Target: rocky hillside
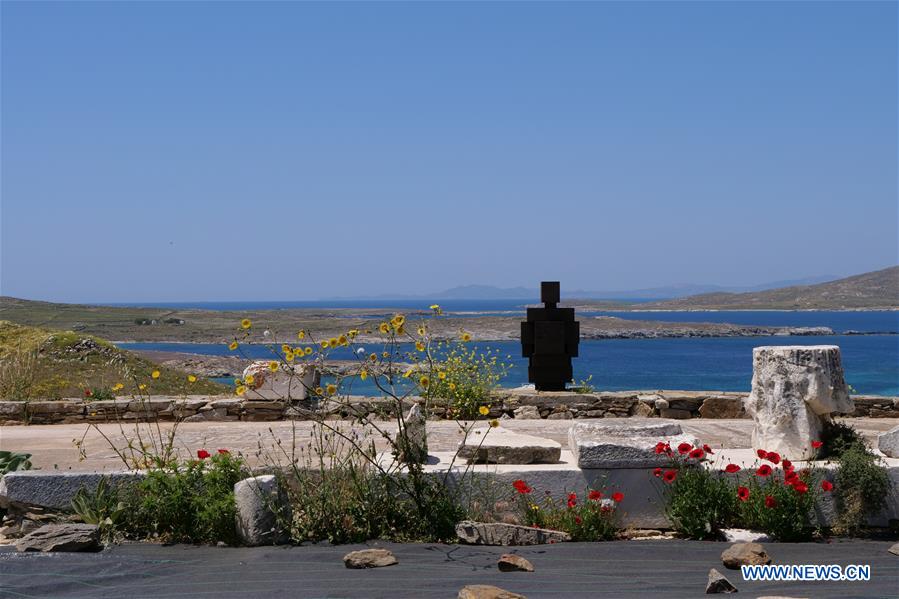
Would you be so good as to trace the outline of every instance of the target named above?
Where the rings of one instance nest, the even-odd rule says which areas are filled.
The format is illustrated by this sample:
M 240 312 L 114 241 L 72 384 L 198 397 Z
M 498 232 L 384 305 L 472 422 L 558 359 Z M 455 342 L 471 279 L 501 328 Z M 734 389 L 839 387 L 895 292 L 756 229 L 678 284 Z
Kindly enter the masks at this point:
M 192 373 L 156 364 L 145 358 L 117 348 L 106 341 L 86 334 L 69 331 L 56 331 L 0 321 L 0 399 L 22 400 L 84 397 L 88 392 L 97 399 L 110 398 L 114 395 L 127 396 L 138 393 L 171 395 L 188 394 L 220 394 L 229 391 L 226 387 L 198 376 L 192 383 L 188 378 Z M 161 375 L 155 379 L 150 375 L 157 369 Z M 138 385 L 146 385 L 143 390 L 138 390 Z M 114 389 L 119 384 L 123 385 L 121 389 Z
M 680 310 L 751 310 L 755 309 L 778 310 L 815 310 L 888 309 L 899 309 L 899 265 L 885 269 L 820 284 L 788 287 L 765 291 L 745 293 L 709 293 L 672 300 L 639 305 L 639 309 Z

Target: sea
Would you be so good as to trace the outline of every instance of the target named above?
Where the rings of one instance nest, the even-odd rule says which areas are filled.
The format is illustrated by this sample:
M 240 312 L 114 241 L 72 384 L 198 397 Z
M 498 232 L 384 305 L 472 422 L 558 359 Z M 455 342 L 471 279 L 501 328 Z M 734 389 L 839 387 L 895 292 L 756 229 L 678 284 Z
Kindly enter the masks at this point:
M 751 383 L 753 348 L 762 345 L 810 345 L 831 344 L 841 346 L 847 383 L 859 394 L 899 395 L 899 311 L 588 311 L 577 311 L 578 319 L 600 316 L 613 316 L 626 319 L 686 322 L 721 322 L 761 326 L 830 327 L 836 334 L 827 336 L 582 340 L 578 357 L 573 360 L 575 381 L 591 378 L 591 384 L 599 390 L 666 389 L 733 391 L 748 391 Z M 313 302 L 214 302 L 147 304 L 127 304 L 178 309 L 204 309 L 236 311 L 296 308 L 363 308 L 410 311 L 427 310 L 429 303 L 439 303 L 449 316 L 500 315 L 524 316 L 525 307 L 534 300 L 446 300 L 433 302 L 418 300 L 346 300 Z M 527 360 L 521 357 L 520 345 L 513 341 L 475 343 L 479 349 L 491 348 L 513 366 L 501 382 L 503 386 L 512 387 L 527 384 Z M 122 348 L 182 352 L 212 355 L 229 355 L 228 349 L 221 344 L 173 343 L 120 343 Z M 242 346 L 248 357 L 264 359 L 271 356 L 271 350 L 264 346 Z M 375 394 L 374 387 L 355 379 L 352 392 L 358 394 Z M 332 354 L 335 359 L 349 359 L 353 357 L 349 349 L 341 349 Z

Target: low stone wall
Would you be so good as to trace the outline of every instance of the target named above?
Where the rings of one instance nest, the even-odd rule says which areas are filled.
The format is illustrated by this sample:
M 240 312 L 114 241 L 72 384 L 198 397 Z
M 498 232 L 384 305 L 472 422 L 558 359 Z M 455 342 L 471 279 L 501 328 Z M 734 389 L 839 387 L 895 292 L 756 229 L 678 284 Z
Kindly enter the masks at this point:
M 314 417 L 308 402 L 261 401 L 227 397 L 188 396 L 89 401 L 74 399 L 51 401 L 0 401 L 0 425 L 84 423 L 147 420 L 199 422 L 212 421 L 273 421 L 290 419 L 307 420 Z M 547 419 L 658 417 L 671 419 L 710 418 L 747 418 L 742 403 L 748 393 L 662 390 L 581 393 L 571 392 L 539 392 L 516 389 L 496 391 L 488 418 Z M 372 418 L 395 418 L 395 403 L 381 398 L 351 397 L 349 403 L 324 401 L 314 407 L 331 419 L 350 419 L 360 416 Z M 899 418 L 899 397 L 855 395 L 853 399 L 855 404 L 854 417 Z M 447 417 L 447 409 L 432 405 L 431 418 L 438 419 Z M 411 398 L 403 407 L 404 411 L 421 398 Z

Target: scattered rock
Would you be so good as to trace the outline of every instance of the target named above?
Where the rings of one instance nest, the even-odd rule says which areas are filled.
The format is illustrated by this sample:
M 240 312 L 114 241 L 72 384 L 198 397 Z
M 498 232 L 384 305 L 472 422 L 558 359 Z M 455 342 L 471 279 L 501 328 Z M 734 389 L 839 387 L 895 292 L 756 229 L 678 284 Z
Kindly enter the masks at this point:
M 516 408 L 514 411 L 514 419 L 541 419 L 541 416 L 539 410 L 536 406 L 530 405 L 527 405 Z
M 83 524 L 67 523 L 46 525 L 28 534 L 17 541 L 16 549 L 21 552 L 31 551 L 50 552 L 63 552 L 96 551 L 102 548 L 100 541 L 100 535 L 98 526 L 90 524 Z
M 890 553 L 899 556 L 899 543 L 897 543 L 893 545 L 888 549 L 889 554 Z
M 709 572 L 706 590 L 706 594 L 727 593 L 735 593 L 737 590 L 728 579 L 715 569 L 713 567 Z
M 566 410 L 567 411 L 556 412 L 549 414 L 547 417 L 548 420 L 564 420 L 573 419 L 573 416 L 571 412 Z
M 878 449 L 886 456 L 894 458 L 899 458 L 899 426 L 897 426 L 883 433 L 878 436 Z
M 663 398 L 659 398 L 654 400 L 654 408 L 659 411 L 669 408 L 669 401 Z
M 491 585 L 481 585 L 468 585 L 462 588 L 457 595 L 458 599 L 527 599 L 524 595 L 505 590 Z
M 694 437 L 684 434 L 679 424 L 672 422 L 662 422 L 650 424 L 635 424 L 627 420 L 604 422 L 578 422 L 569 431 L 569 446 L 580 468 L 649 468 L 666 466 L 669 462 L 669 458 L 663 454 L 656 454 L 655 447 L 660 440 L 666 440 L 675 448 L 680 442 L 697 443 Z
M 287 542 L 290 536 L 281 528 L 280 523 L 290 520 L 290 505 L 285 493 L 281 490 L 274 475 L 264 475 L 238 481 L 234 487 L 234 498 L 236 510 L 236 527 L 238 535 L 244 545 L 252 546 L 271 545 Z
M 726 541 L 733 543 L 741 543 L 754 542 L 756 543 L 767 542 L 771 540 L 769 536 L 764 533 L 745 529 L 724 529 L 721 531 Z
M 457 535 L 462 542 L 475 545 L 483 545 L 506 546 L 543 544 L 570 541 L 570 535 L 564 532 L 505 523 L 482 523 L 466 520 L 457 524 L 455 530 Z
M 713 396 L 705 399 L 699 409 L 699 413 L 702 418 L 711 419 L 733 419 L 742 418 L 745 413 L 742 399 L 733 397 L 719 396 Z
M 721 558 L 724 566 L 730 569 L 739 569 L 743 565 L 765 565 L 771 563 L 771 559 L 766 552 L 761 544 L 753 542 L 736 543 L 721 553 Z
M 685 419 L 689 419 L 692 417 L 692 413 L 688 410 L 675 408 L 668 408 L 660 410 L 660 417 L 663 418 L 678 420 Z
M 518 464 L 545 463 L 557 463 L 561 455 L 561 444 L 550 439 L 514 432 L 501 427 L 491 428 L 474 429 L 460 445 L 458 456 L 472 463 Z
M 654 413 L 653 407 L 646 403 L 642 402 L 637 402 L 634 406 L 630 415 L 634 417 L 651 417 Z
M 530 561 L 520 556 L 513 554 L 504 554 L 500 556 L 497 564 L 500 571 L 505 572 L 519 571 L 528 572 L 533 572 L 534 568 Z
M 831 415 L 843 413 L 850 414 L 855 410 L 844 379 L 839 347 L 830 345 L 815 346 L 774 346 L 758 347 L 753 350 L 753 374 L 751 391 L 745 402 L 746 411 L 753 418 L 752 447 L 777 452 L 794 460 L 808 460 L 815 455 L 810 442 L 820 439 L 824 423 Z
M 367 549 L 351 552 L 345 555 L 343 559 L 345 566 L 352 569 L 360 569 L 384 567 L 398 564 L 397 558 L 389 550 L 383 549 Z

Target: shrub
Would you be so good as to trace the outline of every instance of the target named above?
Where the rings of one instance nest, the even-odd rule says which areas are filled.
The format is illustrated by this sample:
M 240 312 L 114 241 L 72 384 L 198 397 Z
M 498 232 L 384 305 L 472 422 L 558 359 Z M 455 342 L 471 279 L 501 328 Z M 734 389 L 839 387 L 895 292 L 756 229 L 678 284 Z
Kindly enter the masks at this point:
M 77 491 L 71 502 L 72 509 L 85 523 L 98 525 L 105 540 L 114 541 L 120 525 L 126 515 L 126 506 L 120 499 L 118 491 L 108 486 L 105 476 L 99 482 L 95 490 L 90 492 L 83 488 Z
M 36 397 L 35 388 L 38 377 L 38 357 L 36 351 L 16 351 L 0 359 L 0 399 L 11 400 L 26 400 Z
M 731 482 L 703 466 L 712 450 L 707 446 L 694 448 L 691 444 L 682 443 L 674 452 L 666 442 L 656 445 L 656 454 L 666 454 L 672 459 L 669 468 L 657 468 L 653 474 L 664 481 L 665 512 L 676 531 L 692 539 L 715 539 L 720 537 L 720 530 L 732 524 L 737 510 L 737 498 Z
M 855 444 L 842 452 L 837 459 L 837 470 L 835 476 L 838 516 L 833 530 L 839 534 L 857 534 L 866 522 L 866 516 L 878 513 L 885 507 L 889 495 L 892 491 L 889 475 L 877 456 L 872 453 L 862 444 Z
M 489 402 L 492 391 L 498 386 L 499 382 L 507 373 L 511 365 L 500 361 L 498 353 L 489 348 L 483 351 L 476 347 L 468 348 L 465 342 L 458 341 L 449 343 L 438 344 L 435 353 L 434 369 L 437 375 L 431 391 L 431 398 L 445 401 L 459 418 L 472 418 L 477 415 L 479 407 Z
M 555 500 L 549 493 L 545 494 L 542 501 L 538 503 L 532 500 L 533 489 L 524 480 L 515 480 L 512 485 L 518 494 L 521 518 L 527 525 L 564 531 L 571 535 L 573 541 L 602 541 L 614 539 L 618 531 L 616 520 L 617 504 L 625 498 L 622 492 L 616 492 L 607 497 L 603 491 L 588 488 L 582 498 L 576 493 L 568 493 L 564 504 Z
M 10 472 L 22 470 L 29 470 L 33 467 L 30 460 L 31 454 L 6 451 L 0 451 L 0 477 Z
M 122 498 L 127 516 L 121 522 L 123 531 L 128 537 L 142 538 L 157 537 L 170 542 L 197 542 L 214 543 L 221 541 L 231 544 L 237 543 L 233 486 L 243 478 L 242 459 L 222 450 L 211 456 L 204 450 L 199 450 L 197 459 L 180 463 L 174 461 L 161 467 L 149 470 L 145 478 L 124 490 Z

